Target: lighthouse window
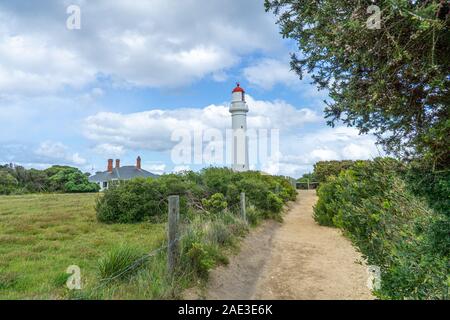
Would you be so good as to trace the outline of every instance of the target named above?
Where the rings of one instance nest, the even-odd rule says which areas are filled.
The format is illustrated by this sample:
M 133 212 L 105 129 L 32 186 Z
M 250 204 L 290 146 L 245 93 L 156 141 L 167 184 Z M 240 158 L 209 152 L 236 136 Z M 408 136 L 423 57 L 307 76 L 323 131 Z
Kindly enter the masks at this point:
M 241 129 L 243 129 L 243 126 L 241 126 Z

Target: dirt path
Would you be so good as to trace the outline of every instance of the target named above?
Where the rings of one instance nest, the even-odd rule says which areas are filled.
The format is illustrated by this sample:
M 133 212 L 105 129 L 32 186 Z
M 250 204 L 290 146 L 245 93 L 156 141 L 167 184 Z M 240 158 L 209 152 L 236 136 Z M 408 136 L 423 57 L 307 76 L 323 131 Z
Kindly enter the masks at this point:
M 250 234 L 242 243 L 240 253 L 231 258 L 229 266 L 220 267 L 212 271 L 204 297 L 208 299 L 373 299 L 372 295 L 366 285 L 368 276 L 366 266 L 356 263 L 362 259 L 348 240 L 342 236 L 339 230 L 317 225 L 312 218 L 312 207 L 317 199 L 314 191 L 300 191 L 297 200 L 286 216 L 283 223 L 267 222 Z

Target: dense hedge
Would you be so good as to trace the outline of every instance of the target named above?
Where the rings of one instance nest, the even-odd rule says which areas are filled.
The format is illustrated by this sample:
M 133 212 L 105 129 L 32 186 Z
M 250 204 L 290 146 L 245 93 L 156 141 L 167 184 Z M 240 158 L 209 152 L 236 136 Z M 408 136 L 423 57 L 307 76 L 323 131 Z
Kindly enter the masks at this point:
M 316 221 L 321 224 L 340 227 L 360 250 L 370 264 L 380 266 L 382 274 L 381 289 L 376 292 L 379 297 L 389 299 L 448 299 L 450 248 L 450 221 L 448 216 L 432 210 L 423 200 L 416 197 L 401 177 L 406 177 L 405 167 L 396 160 L 379 158 L 372 161 L 357 162 L 348 169 L 341 171 L 338 176 L 331 176 L 320 187 L 318 191 L 319 199 L 314 211 Z
M 171 174 L 163 175 L 155 179 L 151 178 L 138 178 L 111 188 L 98 198 L 96 208 L 98 220 L 104 222 L 132 223 L 150 219 L 164 219 L 167 212 L 167 199 L 169 195 L 176 194 L 180 195 L 180 208 L 181 214 L 187 214 L 189 210 L 194 211 L 199 211 L 205 214 L 214 214 L 227 210 L 233 212 L 239 212 L 240 193 L 245 192 L 249 207 L 254 207 L 262 217 L 279 215 L 284 203 L 295 198 L 296 190 L 285 178 L 260 174 L 259 172 L 250 172 L 238 173 L 226 168 L 207 168 L 197 173 L 190 171 L 179 174 Z

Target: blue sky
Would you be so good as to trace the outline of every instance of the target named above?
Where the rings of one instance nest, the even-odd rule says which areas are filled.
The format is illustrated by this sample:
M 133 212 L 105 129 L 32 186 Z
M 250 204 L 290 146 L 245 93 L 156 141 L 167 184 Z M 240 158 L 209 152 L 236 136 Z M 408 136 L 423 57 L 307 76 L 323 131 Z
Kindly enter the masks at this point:
M 318 92 L 307 77 L 301 81 L 289 68 L 289 53 L 295 51 L 295 43 L 281 38 L 273 14 L 265 13 L 262 0 L 238 1 L 234 0 L 200 1 L 191 0 L 107 1 L 1 1 L 0 6 L 0 163 L 13 162 L 29 167 L 43 168 L 56 164 L 74 165 L 87 172 L 105 170 L 107 158 L 120 158 L 122 164 L 133 164 L 138 155 L 142 156 L 144 168 L 157 173 L 169 172 L 187 168 L 196 169 L 210 164 L 182 166 L 173 163 L 170 155 L 175 142 L 171 140 L 171 132 L 178 128 L 216 128 L 223 130 L 232 125 L 226 110 L 231 91 L 238 80 L 247 91 L 249 108 L 248 121 L 250 127 L 280 130 L 279 173 L 297 177 L 311 169 L 313 163 L 319 160 L 370 158 L 379 154 L 372 136 L 359 136 L 356 130 L 339 126 L 335 128 L 327 127 L 322 113 L 327 92 Z M 70 30 L 66 27 L 67 7 L 73 3 L 81 9 L 81 29 Z M 256 168 L 271 172 L 270 165 L 262 165 Z

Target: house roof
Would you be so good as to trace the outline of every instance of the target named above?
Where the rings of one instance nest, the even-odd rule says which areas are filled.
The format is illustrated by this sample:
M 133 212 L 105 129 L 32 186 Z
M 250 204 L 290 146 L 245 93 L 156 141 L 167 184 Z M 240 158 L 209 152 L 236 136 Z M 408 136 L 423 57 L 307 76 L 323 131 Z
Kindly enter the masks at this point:
M 142 169 L 138 169 L 134 166 L 122 166 L 118 168 L 113 168 L 112 172 L 105 171 L 103 172 L 98 172 L 94 175 L 89 177 L 89 182 L 100 182 L 114 180 L 128 180 L 137 177 L 155 177 L 159 176 L 148 171 Z

